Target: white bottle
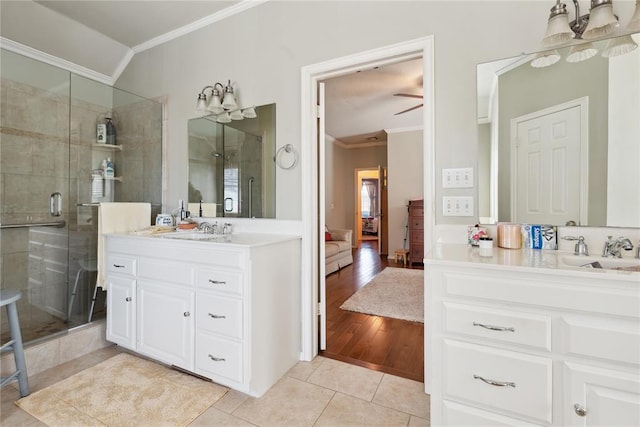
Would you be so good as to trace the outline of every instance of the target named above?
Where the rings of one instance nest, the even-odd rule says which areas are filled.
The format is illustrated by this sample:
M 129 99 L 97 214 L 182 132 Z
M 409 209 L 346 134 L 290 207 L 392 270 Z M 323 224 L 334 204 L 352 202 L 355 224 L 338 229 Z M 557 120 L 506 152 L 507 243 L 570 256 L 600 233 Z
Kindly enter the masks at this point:
M 107 137 L 106 133 L 107 129 L 106 128 L 106 124 L 98 124 L 97 127 L 97 143 L 102 144 L 106 143 L 106 137 Z
M 114 169 L 113 164 L 110 158 L 106 158 L 106 163 L 104 167 L 104 174 L 105 178 L 114 178 L 115 174 L 114 173 Z

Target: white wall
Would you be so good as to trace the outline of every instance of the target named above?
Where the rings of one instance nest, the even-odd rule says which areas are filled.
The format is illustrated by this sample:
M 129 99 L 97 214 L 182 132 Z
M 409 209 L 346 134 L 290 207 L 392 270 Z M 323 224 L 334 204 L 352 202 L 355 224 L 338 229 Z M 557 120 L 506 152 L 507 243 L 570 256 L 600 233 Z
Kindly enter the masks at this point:
M 178 199 L 187 198 L 187 120 L 193 117 L 197 93 L 206 85 L 231 78 L 236 84 L 241 103 L 258 105 L 277 102 L 277 146 L 289 143 L 300 150 L 300 67 L 359 52 L 434 34 L 435 48 L 435 79 L 436 173 L 443 167 L 467 167 L 476 163 L 476 64 L 526 51 L 538 51 L 540 38 L 544 33 L 550 5 L 548 1 L 484 2 L 437 1 L 301 2 L 273 0 L 180 38 L 135 55 L 115 85 L 147 97 L 167 96 L 168 136 L 167 158 L 169 207 L 174 207 Z M 277 170 L 277 218 L 282 219 L 301 219 L 301 177 L 304 172 L 299 166 L 289 171 Z M 439 189 L 440 177 L 436 174 L 436 221 L 462 224 L 472 223 L 470 219 L 441 218 L 440 198 L 445 192 Z M 458 195 L 475 195 L 475 189 L 470 189 Z
M 388 149 L 387 153 L 388 163 L 388 237 L 389 253 L 391 257 L 396 249 L 405 247 L 408 249 L 408 242 L 404 244 L 407 216 L 407 207 L 409 200 L 422 199 L 424 194 L 423 185 L 423 170 L 422 166 L 423 150 L 423 131 L 408 131 L 406 132 L 394 132 L 388 133 Z

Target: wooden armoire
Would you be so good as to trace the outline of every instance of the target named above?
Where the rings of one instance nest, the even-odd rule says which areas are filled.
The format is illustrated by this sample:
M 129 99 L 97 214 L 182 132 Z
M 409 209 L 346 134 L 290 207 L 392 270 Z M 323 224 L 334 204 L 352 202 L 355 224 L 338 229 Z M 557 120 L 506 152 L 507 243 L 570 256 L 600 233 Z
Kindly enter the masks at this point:
M 420 200 L 410 200 L 408 206 L 408 225 L 409 247 L 409 263 L 423 263 L 424 255 L 424 202 L 421 198 Z

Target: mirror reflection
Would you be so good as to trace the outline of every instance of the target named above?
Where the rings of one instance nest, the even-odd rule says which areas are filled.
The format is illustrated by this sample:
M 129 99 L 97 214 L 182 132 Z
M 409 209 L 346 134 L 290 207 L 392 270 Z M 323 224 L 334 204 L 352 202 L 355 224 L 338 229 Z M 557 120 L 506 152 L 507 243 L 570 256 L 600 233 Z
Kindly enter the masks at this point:
M 192 216 L 216 217 L 275 218 L 275 165 L 273 160 L 275 152 L 275 103 L 254 108 L 258 117 L 224 123 L 218 123 L 213 115 L 191 119 L 188 124 L 189 166 L 189 175 L 188 208 Z
M 556 51 L 561 59 L 547 66 L 535 68 L 531 62 L 541 55 L 529 55 L 481 64 L 477 68 L 478 90 L 478 166 L 479 214 L 481 223 L 492 224 L 499 221 L 562 225 L 640 227 L 640 193 L 637 188 L 640 178 L 640 49 L 610 58 L 602 57 L 608 40 L 593 43 L 599 54 L 579 62 L 570 62 L 565 59 L 577 49 L 568 47 Z M 639 33 L 632 38 L 639 44 Z

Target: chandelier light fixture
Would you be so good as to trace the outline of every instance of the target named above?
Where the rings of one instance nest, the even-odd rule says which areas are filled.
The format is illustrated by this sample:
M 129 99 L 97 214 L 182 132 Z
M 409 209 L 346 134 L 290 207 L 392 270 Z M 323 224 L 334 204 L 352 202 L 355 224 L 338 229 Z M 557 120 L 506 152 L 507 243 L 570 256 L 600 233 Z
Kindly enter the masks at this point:
M 254 106 L 243 109 L 239 106 L 234 94 L 234 90 L 229 79 L 227 86 L 220 83 L 204 87 L 198 95 L 196 110 L 197 114 L 215 115 L 217 123 L 228 123 L 234 120 L 242 120 L 245 118 L 257 118 Z M 212 92 L 207 96 L 209 90 Z
M 618 18 L 613 11 L 613 0 L 591 0 L 591 8 L 588 14 L 581 15 L 578 0 L 573 0 L 575 11 L 575 19 L 570 22 L 566 4 L 556 0 L 556 4 L 551 8 L 546 32 L 542 40 L 542 45 L 547 51 L 536 55 L 531 62 L 532 67 L 545 67 L 560 61 L 560 53 L 552 49 L 566 45 L 574 39 L 587 40 L 598 39 L 610 35 L 619 25 Z M 627 53 L 637 48 L 637 44 L 629 34 L 611 39 L 602 52 L 602 56 L 608 58 Z M 590 42 L 572 45 L 566 58 L 567 62 L 579 62 L 594 57 L 598 52 L 597 48 Z M 626 30 L 630 32 L 640 31 L 640 0 L 636 0 L 635 11 Z

